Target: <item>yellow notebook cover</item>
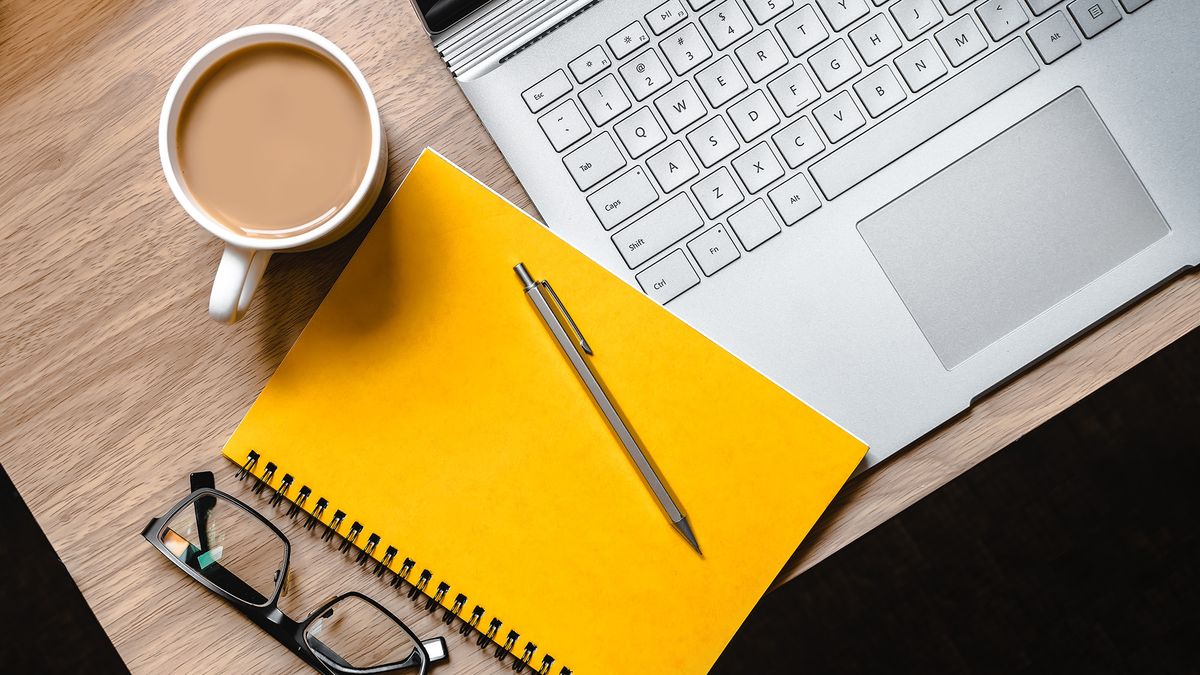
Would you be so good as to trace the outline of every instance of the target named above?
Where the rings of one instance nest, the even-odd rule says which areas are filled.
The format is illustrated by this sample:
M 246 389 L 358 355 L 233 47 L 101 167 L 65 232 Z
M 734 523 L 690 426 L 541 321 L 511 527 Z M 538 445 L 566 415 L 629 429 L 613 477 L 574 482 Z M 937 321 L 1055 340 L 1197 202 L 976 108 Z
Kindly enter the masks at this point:
M 311 492 L 304 509 L 326 498 L 325 524 L 338 509 L 349 514 L 337 532 L 345 536 L 352 520 L 364 524 L 358 547 L 377 534 L 376 560 L 395 547 L 394 571 L 406 557 L 417 561 L 409 580 L 429 569 L 428 595 L 443 582 L 451 586 L 441 603 L 449 608 L 459 592 L 467 596 L 464 619 L 477 604 L 485 609 L 479 629 L 501 620 L 497 640 L 520 633 L 512 654 L 523 657 L 528 642 L 538 645 L 530 660 L 535 673 L 549 654 L 553 673 L 705 673 L 867 450 L 865 445 L 591 260 L 439 155 L 425 151 L 227 445 L 223 454 L 241 466 L 252 449 L 261 457 L 251 471 L 260 478 L 268 461 L 278 466 L 272 488 L 286 471 Z M 595 351 L 593 363 L 685 510 L 705 555 L 698 556 L 672 527 L 527 297 L 512 269 L 519 261 L 551 282 Z M 451 656 L 475 642 L 450 640 Z

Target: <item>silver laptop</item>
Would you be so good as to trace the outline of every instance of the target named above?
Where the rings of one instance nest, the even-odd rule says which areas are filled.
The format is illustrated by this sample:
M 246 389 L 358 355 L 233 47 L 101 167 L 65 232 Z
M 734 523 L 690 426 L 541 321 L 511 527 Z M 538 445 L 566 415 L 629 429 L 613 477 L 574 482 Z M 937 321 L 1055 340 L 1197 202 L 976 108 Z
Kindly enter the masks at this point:
M 970 406 L 974 399 L 1200 259 L 1200 1 L 1181 0 L 414 0 L 442 56 L 551 229 L 871 445 L 868 462 L 876 463 Z

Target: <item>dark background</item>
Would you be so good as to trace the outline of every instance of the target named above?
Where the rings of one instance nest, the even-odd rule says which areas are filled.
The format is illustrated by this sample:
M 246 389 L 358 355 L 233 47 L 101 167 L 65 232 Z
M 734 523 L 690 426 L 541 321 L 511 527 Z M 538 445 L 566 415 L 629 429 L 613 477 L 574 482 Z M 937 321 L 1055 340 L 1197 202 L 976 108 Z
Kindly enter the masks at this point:
M 715 666 L 713 673 L 1200 673 L 1200 525 L 1198 456 L 1200 441 L 1200 329 L 1188 335 L 760 601 Z

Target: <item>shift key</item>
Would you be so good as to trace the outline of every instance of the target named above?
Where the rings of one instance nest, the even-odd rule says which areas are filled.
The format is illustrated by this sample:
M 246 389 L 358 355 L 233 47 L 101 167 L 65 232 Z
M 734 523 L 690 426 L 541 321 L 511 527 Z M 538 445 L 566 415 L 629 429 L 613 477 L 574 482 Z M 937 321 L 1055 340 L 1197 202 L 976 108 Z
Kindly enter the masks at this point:
M 613 241 L 630 269 L 635 269 L 668 247 L 699 228 L 704 222 L 695 209 L 686 193 L 680 193 L 612 236 Z

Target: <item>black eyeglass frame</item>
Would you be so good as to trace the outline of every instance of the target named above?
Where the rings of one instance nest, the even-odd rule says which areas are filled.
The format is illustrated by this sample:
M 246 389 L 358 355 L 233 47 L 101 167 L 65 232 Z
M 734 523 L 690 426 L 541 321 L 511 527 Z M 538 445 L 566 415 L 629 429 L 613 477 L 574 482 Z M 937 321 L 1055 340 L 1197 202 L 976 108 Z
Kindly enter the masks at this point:
M 290 564 L 291 545 L 286 535 L 259 512 L 231 495 L 216 489 L 212 472 L 200 472 L 191 475 L 192 491 L 161 517 L 151 519 L 141 535 L 161 553 L 190 577 L 227 602 L 316 670 L 327 675 L 374 675 L 406 671 L 418 666 L 417 675 L 424 675 L 433 661 L 429 647 L 433 645 L 441 660 L 447 653 L 444 638 L 438 637 L 424 642 L 398 617 L 371 597 L 352 591 L 335 596 L 311 613 L 305 621 L 297 622 L 278 609 L 278 600 L 283 590 Z M 201 574 L 169 550 L 162 539 L 168 523 L 184 509 L 196 505 L 205 497 L 222 500 L 240 509 L 268 527 L 284 543 L 284 558 L 271 596 L 262 603 L 255 603 L 232 594 Z M 367 668 L 355 668 L 314 638 L 306 638 L 307 628 L 338 602 L 351 597 L 368 602 L 396 624 L 411 640 L 414 646 L 413 654 L 403 661 Z M 232 580 L 247 586 L 252 594 L 262 595 L 235 575 L 228 573 Z M 310 639 L 317 644 L 316 648 L 308 643 Z

